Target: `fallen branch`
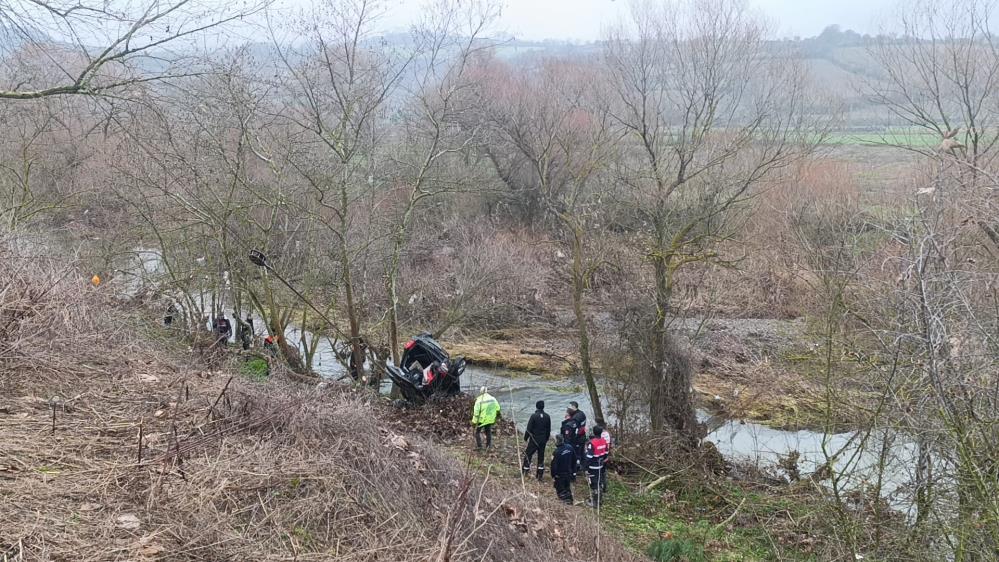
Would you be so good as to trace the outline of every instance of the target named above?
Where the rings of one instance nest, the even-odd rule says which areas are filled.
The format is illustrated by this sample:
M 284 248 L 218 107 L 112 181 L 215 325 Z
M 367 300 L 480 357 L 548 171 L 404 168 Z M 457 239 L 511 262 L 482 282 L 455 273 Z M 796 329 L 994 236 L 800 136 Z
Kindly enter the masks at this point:
M 521 349 L 520 354 L 546 357 L 562 361 L 568 364 L 573 371 L 579 371 L 578 365 L 568 357 L 549 351 L 545 351 Z
M 719 530 L 724 527 L 734 519 L 746 501 L 745 496 L 730 516 L 720 523 L 714 527 L 714 530 Z
M 206 419 L 210 419 L 212 412 L 223 396 L 228 388 L 233 378 L 234 377 L 230 376 L 217 397 L 211 406 L 208 410 L 206 414 Z

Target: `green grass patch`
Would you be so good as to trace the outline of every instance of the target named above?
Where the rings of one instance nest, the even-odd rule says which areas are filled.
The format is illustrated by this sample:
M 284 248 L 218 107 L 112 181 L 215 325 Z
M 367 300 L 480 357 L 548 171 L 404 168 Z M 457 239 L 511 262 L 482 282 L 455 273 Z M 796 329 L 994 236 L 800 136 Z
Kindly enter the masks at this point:
M 875 132 L 834 132 L 827 135 L 824 141 L 825 145 L 841 145 L 845 146 L 854 145 L 860 146 L 879 145 L 887 145 L 917 148 L 930 148 L 938 146 L 941 141 L 939 136 L 922 131 L 910 130 L 893 130 L 895 131 Z
M 612 479 L 608 496 L 601 511 L 601 516 L 615 535 L 626 544 L 656 560 L 696 562 L 747 562 L 779 559 L 809 562 L 816 560 L 815 556 L 804 550 L 775 546 L 780 541 L 758 522 L 773 520 L 775 513 L 786 513 L 790 518 L 810 516 L 815 509 L 807 502 L 797 502 L 793 495 L 785 497 L 748 491 L 735 483 L 725 482 L 700 483 L 696 476 L 689 479 L 681 476 L 667 488 L 658 488 L 649 493 L 641 493 L 617 479 Z M 735 512 L 737 517 L 728 519 Z
M 705 560 L 705 554 L 703 548 L 688 541 L 671 539 L 654 541 L 646 551 L 649 557 L 658 562 L 672 562 L 676 561 L 687 562 L 700 562 Z
M 244 361 L 240 367 L 240 373 L 252 380 L 259 381 L 267 380 L 269 376 L 269 365 L 267 361 L 260 357 L 254 357 L 254 358 Z

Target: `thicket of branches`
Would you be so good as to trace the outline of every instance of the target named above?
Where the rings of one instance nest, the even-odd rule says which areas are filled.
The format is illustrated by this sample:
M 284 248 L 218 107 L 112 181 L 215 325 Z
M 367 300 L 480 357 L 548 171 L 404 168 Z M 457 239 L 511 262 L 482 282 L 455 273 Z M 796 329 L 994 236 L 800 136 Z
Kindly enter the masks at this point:
M 690 363 L 677 332 L 677 319 L 720 309 L 732 315 L 809 316 L 822 331 L 828 408 L 837 407 L 837 393 L 861 386 L 867 399 L 853 442 L 881 457 L 883 477 L 897 449 L 884 436 L 913 445 L 915 456 L 894 458 L 906 468 L 915 530 L 907 545 L 962 560 L 986 558 L 999 541 L 996 441 L 999 213 L 995 159 L 998 55 L 989 23 L 993 2 L 914 3 L 902 17 L 900 33 L 870 42 L 870 56 L 882 69 L 858 88 L 899 121 L 940 138 L 940 146 L 918 146 L 885 136 L 912 163 L 891 193 L 863 193 L 856 169 L 814 151 L 829 126 L 829 113 L 786 43 L 769 41 L 766 27 L 738 0 L 644 3 L 585 56 L 508 61 L 489 37 L 498 7 L 489 2 L 433 1 L 409 34 L 382 36 L 378 18 L 389 5 L 373 0 L 324 0 L 293 16 L 254 5 L 237 10 L 191 1 L 135 3 L 120 11 L 104 3 L 0 0 L 0 121 L 7 132 L 0 144 L 0 222 L 8 233 L 47 229 L 81 250 L 90 272 L 164 310 L 172 303 L 180 312 L 182 329 L 195 341 L 213 316 L 256 314 L 274 336 L 297 324 L 311 329 L 298 351 L 279 341 L 289 366 L 309 372 L 320 338 L 328 338 L 342 363 L 377 365 L 397 358 L 406 333 L 426 330 L 441 335 L 540 323 L 571 328 L 597 420 L 603 419 L 595 349 L 610 350 L 628 370 L 629 413 L 645 428 L 697 445 Z M 854 452 L 829 450 L 831 486 L 853 555 L 870 539 L 849 498 Z M 258 39 L 229 46 L 205 39 L 224 32 Z M 271 272 L 246 260 L 253 248 L 267 254 Z M 868 487 L 881 510 L 882 481 Z M 847 382 L 843 357 L 854 358 Z

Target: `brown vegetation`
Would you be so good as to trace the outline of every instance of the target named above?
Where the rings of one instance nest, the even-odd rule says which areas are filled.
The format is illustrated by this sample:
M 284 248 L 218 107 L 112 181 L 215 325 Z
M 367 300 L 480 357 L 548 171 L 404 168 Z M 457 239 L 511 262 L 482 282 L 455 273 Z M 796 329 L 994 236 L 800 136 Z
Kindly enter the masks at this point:
M 423 426 L 437 422 L 410 412 L 372 410 L 364 398 L 272 381 L 266 388 L 217 374 L 227 357 L 207 346 L 210 318 L 254 314 L 260 334 L 278 337 L 282 365 L 309 375 L 321 344 L 328 342 L 338 363 L 380 376 L 404 336 L 429 330 L 477 363 L 581 375 L 593 403 L 591 418 L 616 417 L 620 439 L 648 446 L 651 462 L 700 449 L 704 428 L 694 415 L 698 389 L 717 412 L 824 430 L 818 453 L 839 559 L 905 542 L 906 551 L 962 562 L 990 557 L 999 542 L 998 450 L 999 194 L 999 52 L 989 27 L 993 0 L 907 3 L 896 36 L 851 39 L 833 29 L 815 41 L 776 41 L 741 0 L 651 2 L 601 42 L 563 55 L 508 59 L 488 35 L 498 5 L 490 0 L 435 2 L 409 34 L 380 36 L 378 18 L 391 5 L 377 0 L 317 0 L 295 16 L 240 23 L 269 41 L 194 55 L 206 32 L 262 7 L 196 1 L 0 0 L 0 267 L 0 355 L 5 476 L 12 480 L 14 547 L 69 552 L 77 524 L 99 549 L 124 555 L 142 535 L 118 536 L 112 522 L 149 531 L 156 550 L 169 543 L 180 556 L 305 557 L 342 546 L 354 557 L 386 557 L 375 539 L 425 558 L 471 556 L 459 543 L 485 553 L 466 472 L 415 440 L 399 451 L 379 416 Z M 846 39 L 867 50 L 862 93 L 897 130 L 870 132 L 883 147 L 822 147 L 835 105 L 813 90 L 791 47 L 823 47 Z M 857 493 L 872 499 L 874 523 L 897 521 L 882 496 L 914 509 L 908 537 L 869 537 L 868 519 L 855 517 Z M 401 465 L 416 459 L 451 483 L 419 498 Z M 391 472 L 407 509 L 390 515 L 370 467 Z M 169 309 L 177 313 L 169 334 L 151 344 L 139 337 Z M 188 345 L 205 353 L 194 368 L 169 348 Z M 365 510 L 401 522 L 397 536 L 361 513 Z M 464 433 L 455 403 L 440 431 Z M 284 332 L 297 325 L 308 329 L 297 350 Z M 528 532 L 527 556 L 552 544 Z M 423 500 L 436 527 L 416 527 Z M 80 257 L 70 268 L 45 257 L 57 253 Z M 794 326 L 786 342 L 769 328 Z M 501 549 L 514 545 L 513 536 L 497 535 Z M 293 487 L 281 472 L 301 473 Z
M 469 470 L 423 437 L 434 420 L 386 425 L 367 393 L 336 386 L 321 390 L 275 378 L 263 384 L 250 382 L 226 369 L 206 372 L 138 337 L 140 317 L 125 316 L 100 301 L 108 292 L 86 285 L 78 271 L 67 267 L 64 279 L 45 285 L 53 269 L 25 271 L 4 267 L 0 310 L 6 323 L 0 419 L 0 495 L 3 499 L 0 553 L 14 560 L 269 560 L 286 558 L 356 560 L 504 560 L 524 556 L 532 560 L 562 560 L 567 555 L 583 560 L 629 560 L 633 556 L 613 541 L 576 541 L 571 538 L 599 534 L 588 513 L 567 513 L 550 501 L 497 487 L 485 477 Z M 467 404 L 461 403 L 459 417 L 467 418 Z

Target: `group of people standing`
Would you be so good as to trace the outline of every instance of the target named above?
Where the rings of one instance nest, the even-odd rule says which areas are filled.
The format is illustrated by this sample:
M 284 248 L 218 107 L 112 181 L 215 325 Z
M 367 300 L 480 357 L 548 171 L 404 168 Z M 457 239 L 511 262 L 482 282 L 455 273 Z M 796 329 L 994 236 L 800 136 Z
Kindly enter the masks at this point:
M 586 414 L 580 410 L 577 402 L 573 401 L 569 405 L 555 440 L 556 445 L 551 464 L 551 471 L 557 496 L 565 503 L 573 504 L 572 483 L 580 472 L 585 469 L 590 490 L 590 498 L 586 504 L 597 509 L 600 505 L 607 488 L 606 468 L 611 449 L 610 433 L 601 425 L 595 423 L 588 435 Z M 525 436 L 528 443 L 523 460 L 522 471 L 525 476 L 530 473 L 532 456 L 537 455 L 536 474 L 539 481 L 543 478 L 544 468 L 543 462 L 544 452 L 551 430 L 550 416 L 544 411 L 545 401 L 537 401 L 536 411 L 529 420 Z
M 590 498 L 586 505 L 598 508 L 607 489 L 607 464 L 612 448 L 611 436 L 604 426 L 596 424 L 588 434 L 586 414 L 580 410 L 577 401 L 569 404 L 555 440 L 556 448 L 551 460 L 551 472 L 557 497 L 566 504 L 573 504 L 572 483 L 580 472 L 585 469 L 590 490 Z M 524 440 L 527 444 L 523 455 L 522 472 L 525 477 L 530 474 L 533 460 L 538 481 L 543 481 L 545 450 L 552 434 L 551 416 L 545 410 L 545 401 L 537 401 L 535 413 L 530 418 L 524 433 Z M 492 428 L 501 415 L 498 401 L 488 393 L 486 387 L 482 387 L 473 407 L 472 423 L 475 428 L 476 448 L 482 449 L 481 433 L 486 435 L 486 448 L 491 447 Z
M 232 317 L 236 322 L 235 337 L 235 341 L 240 343 L 243 350 L 247 350 L 251 347 L 254 337 L 254 321 L 251 315 L 247 315 L 245 321 L 241 319 L 237 313 L 233 311 Z M 232 325 L 228 318 L 223 315 L 216 318 L 212 321 L 212 331 L 216 338 L 216 346 L 221 347 L 227 347 L 229 341 L 233 334 L 233 330 Z
M 235 338 L 233 338 L 233 324 L 223 313 L 213 318 L 205 316 L 203 322 L 203 328 L 210 328 L 211 334 L 214 339 L 213 343 L 214 347 L 221 348 L 227 347 L 230 339 L 234 339 L 235 342 L 241 344 L 243 350 L 248 350 L 252 345 L 255 333 L 254 322 L 252 315 L 246 315 L 245 321 L 233 310 L 232 317 L 236 324 L 235 329 Z M 163 325 L 168 328 L 172 327 L 175 319 L 180 314 L 176 304 L 170 303 L 165 311 L 163 319 Z

